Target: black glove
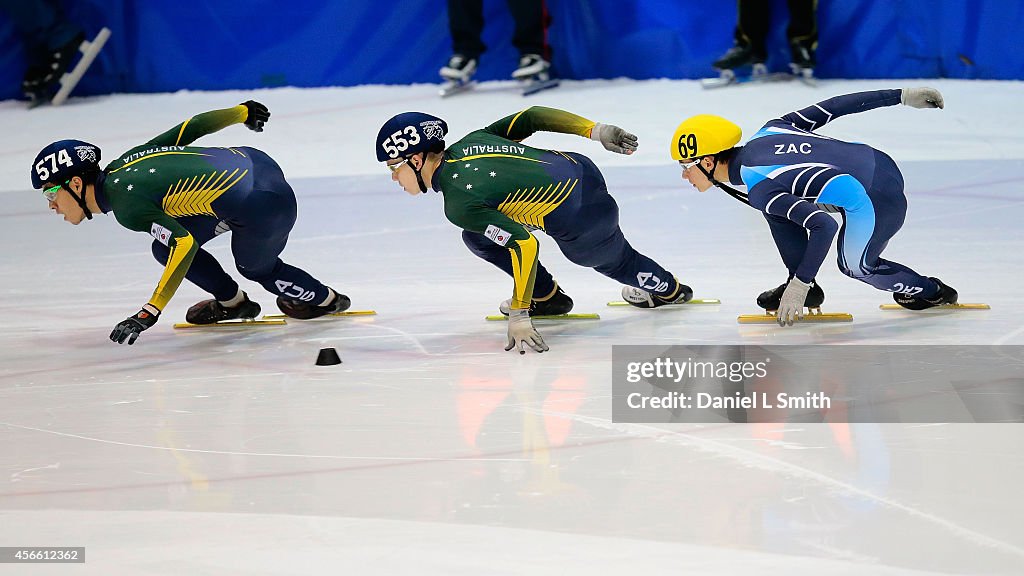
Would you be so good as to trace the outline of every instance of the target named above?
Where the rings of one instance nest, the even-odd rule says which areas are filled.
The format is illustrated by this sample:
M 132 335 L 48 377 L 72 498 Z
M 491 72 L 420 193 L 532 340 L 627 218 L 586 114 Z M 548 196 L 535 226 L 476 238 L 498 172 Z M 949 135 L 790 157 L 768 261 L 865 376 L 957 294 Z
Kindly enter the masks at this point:
M 269 119 L 270 113 L 266 106 L 258 102 L 250 100 L 240 104 L 246 107 L 248 111 L 247 117 L 244 123 L 249 129 L 258 132 L 262 132 L 265 124 Z
M 127 343 L 131 345 L 135 342 L 141 332 L 153 326 L 157 322 L 160 312 L 147 303 L 139 312 L 116 325 L 109 338 L 114 342 L 121 344 L 127 339 Z

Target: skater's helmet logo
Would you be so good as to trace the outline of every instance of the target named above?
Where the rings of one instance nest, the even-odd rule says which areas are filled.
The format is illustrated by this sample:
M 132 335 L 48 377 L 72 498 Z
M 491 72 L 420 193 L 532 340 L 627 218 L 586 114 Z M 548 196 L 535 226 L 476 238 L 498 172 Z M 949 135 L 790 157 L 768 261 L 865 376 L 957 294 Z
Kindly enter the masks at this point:
M 679 161 L 716 154 L 737 145 L 741 138 L 742 132 L 739 126 L 722 117 L 711 115 L 698 115 L 687 119 L 677 127 L 673 136 L 670 152 L 673 159 Z
M 436 139 L 442 142 L 446 133 L 442 120 L 431 120 L 422 122 L 421 121 L 420 126 L 426 139 Z
M 397 115 L 388 120 L 382 127 L 379 132 L 376 143 L 376 153 L 378 161 L 383 162 L 394 159 L 407 157 L 422 152 L 440 152 L 444 150 L 444 141 L 448 128 L 445 121 L 437 117 L 422 112 L 407 112 Z
M 85 173 L 98 171 L 101 154 L 99 147 L 79 140 L 63 140 L 52 143 L 39 152 L 34 161 L 31 170 L 31 180 L 34 189 L 41 189 L 46 182 L 62 183 L 75 176 L 80 176 Z
M 75 150 L 78 156 L 81 161 L 96 164 L 98 160 L 97 157 L 97 149 L 93 146 L 90 145 L 86 146 L 76 146 Z

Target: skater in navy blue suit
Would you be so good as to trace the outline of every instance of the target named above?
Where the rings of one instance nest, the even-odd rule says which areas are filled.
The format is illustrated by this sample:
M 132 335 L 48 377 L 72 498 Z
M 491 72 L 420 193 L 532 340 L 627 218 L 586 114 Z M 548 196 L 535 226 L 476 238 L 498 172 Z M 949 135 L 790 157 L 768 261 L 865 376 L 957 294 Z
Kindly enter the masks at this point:
M 737 146 L 741 136 L 740 127 L 718 116 L 702 115 L 685 120 L 677 129 L 672 142 L 672 155 L 684 168 L 683 177 L 702 192 L 716 185 L 764 213 L 781 256 L 789 272 L 788 282 L 759 296 L 757 304 L 769 310 L 778 310 L 778 322 L 786 325 L 803 316 L 804 307 L 817 307 L 824 301 L 824 291 L 813 281 L 838 231 L 838 264 L 844 274 L 894 294 L 895 301 L 908 309 L 918 310 L 957 302 L 957 292 L 934 277 L 926 277 L 901 264 L 881 258 L 882 250 L 904 223 L 907 207 L 902 174 L 890 156 L 865 144 L 846 142 L 814 133 L 818 128 L 841 116 L 902 103 L 917 108 L 943 108 L 942 94 L 931 87 L 860 92 L 832 98 L 767 122 L 744 146 Z M 839 212 L 843 223 L 841 228 L 828 212 Z M 731 188 L 730 184 L 747 186 L 746 194 Z

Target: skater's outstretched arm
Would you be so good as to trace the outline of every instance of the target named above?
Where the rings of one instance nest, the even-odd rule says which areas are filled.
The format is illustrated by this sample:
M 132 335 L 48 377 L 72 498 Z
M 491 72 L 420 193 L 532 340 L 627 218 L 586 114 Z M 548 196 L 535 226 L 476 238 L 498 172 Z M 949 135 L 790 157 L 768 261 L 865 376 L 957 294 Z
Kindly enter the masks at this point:
M 783 116 L 780 119 L 802 130 L 813 131 L 842 116 L 871 110 L 881 107 L 903 104 L 917 108 L 943 108 L 944 104 L 940 91 L 931 88 L 905 88 L 860 92 L 837 96 Z
M 539 106 L 534 106 L 499 120 L 486 127 L 486 131 L 514 141 L 521 141 L 539 131 L 543 131 L 578 135 L 600 141 L 607 150 L 623 154 L 630 154 L 637 149 L 637 137 L 616 126 L 598 123 L 578 115 L 566 111 Z
M 150 140 L 147 144 L 165 146 L 186 146 L 203 136 L 211 134 L 234 124 L 243 123 L 252 130 L 262 132 L 264 124 L 269 120 L 270 113 L 264 105 L 254 101 L 248 101 L 231 108 L 215 110 L 199 114 Z

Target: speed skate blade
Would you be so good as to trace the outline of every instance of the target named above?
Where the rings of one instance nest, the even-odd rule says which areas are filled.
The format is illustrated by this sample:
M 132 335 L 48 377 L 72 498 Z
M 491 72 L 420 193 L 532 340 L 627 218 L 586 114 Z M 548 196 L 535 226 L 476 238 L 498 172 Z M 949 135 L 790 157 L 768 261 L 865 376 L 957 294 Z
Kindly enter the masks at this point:
M 439 91 L 440 98 L 445 98 L 469 91 L 477 85 L 476 81 L 471 80 L 466 82 L 453 81 L 449 81 L 443 84 Z
M 600 316 L 595 313 L 567 313 L 569 314 L 553 315 L 545 315 L 531 316 L 531 320 L 599 320 Z M 508 319 L 508 317 L 504 315 L 492 315 L 486 317 L 486 320 L 491 321 L 504 321 Z
M 683 303 L 686 305 L 716 305 L 721 303 L 720 299 L 706 298 L 702 299 L 700 298 L 696 298 Z M 626 301 L 612 301 L 607 303 L 607 306 L 633 306 Z M 666 305 L 670 307 L 677 306 L 679 305 Z M 664 306 L 658 308 L 664 308 Z
M 853 315 L 848 313 L 823 313 L 818 308 L 808 309 L 803 318 L 797 320 L 796 323 L 822 323 L 853 322 Z M 738 322 L 742 324 L 770 324 L 779 322 L 777 316 L 772 310 L 762 314 L 739 315 Z
M 558 79 L 548 79 L 546 80 L 532 80 L 525 83 L 522 89 L 522 96 L 529 96 L 545 90 L 557 87 L 561 84 Z
M 716 78 L 705 78 L 700 80 L 701 87 L 704 89 L 713 89 L 736 85 L 780 82 L 792 80 L 794 76 L 787 73 L 775 72 L 770 73 L 751 75 L 730 75 L 724 74 Z
M 197 328 L 201 329 L 224 328 L 246 328 L 262 326 L 276 326 L 285 325 L 286 321 L 282 319 L 269 319 L 245 319 L 227 320 L 211 324 L 174 323 L 173 329 L 190 329 Z
M 353 311 L 344 311 L 325 315 L 319 318 L 339 317 L 360 316 L 369 316 L 378 314 L 373 310 L 355 310 Z M 263 316 L 263 320 L 270 320 L 285 319 L 289 317 L 282 313 L 277 313 L 273 314 L 267 314 Z
M 103 27 L 92 42 L 88 41 L 83 42 L 78 50 L 82 52 L 82 56 L 74 68 L 64 74 L 59 81 L 61 86 L 51 101 L 51 105 L 56 106 L 63 104 L 90 66 L 111 35 L 110 29 Z
M 956 304 L 949 304 L 932 307 L 921 311 L 933 310 L 990 310 L 990 305 L 982 303 L 958 303 Z M 903 307 L 898 304 L 883 304 L 878 307 L 882 310 L 906 310 L 912 312 L 920 312 L 920 311 L 910 310 Z

